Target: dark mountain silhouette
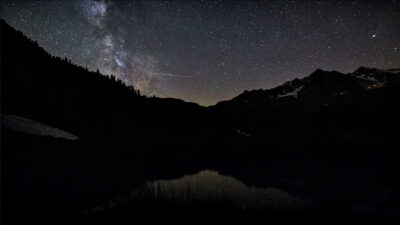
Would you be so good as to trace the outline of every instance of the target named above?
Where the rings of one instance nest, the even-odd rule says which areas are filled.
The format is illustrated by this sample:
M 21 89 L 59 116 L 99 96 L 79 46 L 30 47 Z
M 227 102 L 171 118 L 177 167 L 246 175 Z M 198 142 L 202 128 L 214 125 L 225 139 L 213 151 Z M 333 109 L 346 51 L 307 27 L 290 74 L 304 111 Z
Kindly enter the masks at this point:
M 116 79 L 113 75 L 105 76 L 72 64 L 69 60 L 51 56 L 40 47 L 2 21 L 1 23 L 2 37 L 1 53 L 2 59 L 2 111 L 32 118 L 55 126 L 61 127 L 76 134 L 84 139 L 86 138 L 99 140 L 106 136 L 108 140 L 119 139 L 132 138 L 131 133 L 159 132 L 159 123 L 168 128 L 168 132 L 185 132 L 184 124 L 178 122 L 194 116 L 203 108 L 193 103 L 188 103 L 175 99 L 148 98 L 140 95 L 139 91 L 130 86 L 128 87 L 121 81 Z M 192 122 L 190 126 L 202 125 L 201 117 Z M 152 118 L 151 120 L 144 120 L 143 117 Z M 163 112 L 161 116 L 158 112 Z
M 302 121 L 309 125 L 316 125 L 313 121 L 324 114 L 333 112 L 333 108 L 343 107 L 348 115 L 336 115 L 325 122 L 334 121 L 335 116 L 336 117 L 349 125 L 357 121 L 361 123 L 368 120 L 367 114 L 380 112 L 372 111 L 381 108 L 383 114 L 384 107 L 397 108 L 398 88 L 400 84 L 400 69 L 383 70 L 361 67 L 354 72 L 349 74 L 343 74 L 335 71 L 331 72 L 317 70 L 310 75 L 302 79 L 295 79 L 275 88 L 267 90 L 261 90 L 247 91 L 229 101 L 220 102 L 214 107 L 217 111 L 221 111 L 231 116 L 233 121 L 240 127 L 244 129 L 270 129 L 274 132 L 284 126 L 297 125 L 296 122 Z M 384 122 L 392 112 L 390 110 L 378 120 L 369 121 L 369 124 Z M 353 116 L 354 110 L 364 110 L 364 111 Z M 345 109 L 345 107 L 354 107 L 351 109 Z M 378 116 L 371 114 L 371 118 Z M 290 129 L 285 131 L 290 133 Z M 398 120 L 395 116 L 394 121 Z
M 224 107 L 232 106 L 236 104 L 240 105 L 244 105 L 248 107 L 261 107 L 256 104 L 263 104 L 264 106 L 269 103 L 280 101 L 290 98 L 296 98 L 300 101 L 312 105 L 327 103 L 337 96 L 342 95 L 355 93 L 380 87 L 395 86 L 399 84 L 400 80 L 400 70 L 381 70 L 361 67 L 353 73 L 347 74 L 343 74 L 335 71 L 333 72 L 328 72 L 318 69 L 309 76 L 302 79 L 295 79 L 275 88 L 268 90 L 261 90 L 247 91 L 231 100 L 224 102 L 219 102 L 218 105 Z
M 2 178 L 1 186 L 2 220 L 7 223 L 17 223 L 38 221 L 52 223 L 51 217 L 66 218 L 65 222 L 114 222 L 146 214 L 142 208 L 139 215 L 134 213 L 128 204 L 111 213 L 97 214 L 95 218 L 81 213 L 126 194 L 149 181 L 177 178 L 206 169 L 215 170 L 222 174 L 232 176 L 250 186 L 277 188 L 292 196 L 318 203 L 319 208 L 302 215 L 349 215 L 361 218 L 398 216 L 400 198 L 399 161 L 400 89 L 400 70 L 384 70 L 362 67 L 348 74 L 318 70 L 303 79 L 295 79 L 273 89 L 247 91 L 229 101 L 221 102 L 214 106 L 206 107 L 176 99 L 166 99 L 142 96 L 139 92 L 111 76 L 105 76 L 72 64 L 69 60 L 53 56 L 1 20 L 1 102 L 2 124 L 1 138 Z M 250 212 L 230 208 L 229 202 L 214 204 L 196 203 L 191 212 L 187 207 L 184 213 L 206 211 L 221 212 L 221 216 L 231 215 L 270 216 L 285 212 Z M 168 206 L 168 210 L 162 207 L 157 210 L 173 214 L 182 209 L 180 205 Z

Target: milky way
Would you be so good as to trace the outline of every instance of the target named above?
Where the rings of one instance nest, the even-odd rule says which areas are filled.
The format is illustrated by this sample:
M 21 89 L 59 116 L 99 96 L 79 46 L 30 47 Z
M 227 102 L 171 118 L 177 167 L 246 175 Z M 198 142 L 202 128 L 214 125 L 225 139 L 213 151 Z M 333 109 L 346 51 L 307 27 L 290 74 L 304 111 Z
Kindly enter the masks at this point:
M 129 37 L 126 33 L 127 28 L 120 24 L 126 19 L 122 17 L 115 21 L 116 14 L 121 10 L 110 1 L 99 1 L 85 0 L 78 3 L 78 10 L 82 10 L 82 16 L 89 26 L 90 37 L 88 41 L 94 44 L 94 46 L 89 44 L 85 45 L 91 56 L 95 61 L 95 65 L 100 68 L 102 73 L 114 75 L 129 85 L 132 85 L 146 94 L 151 94 L 153 90 L 160 88 L 156 85 L 160 82 L 155 75 L 157 75 L 157 60 L 149 54 L 136 52 L 136 49 L 127 47 L 126 39 L 135 37 Z
M 175 97 L 205 105 L 214 104 L 218 101 L 232 98 L 247 89 L 271 88 L 291 79 L 305 77 L 317 68 L 350 72 L 361 66 L 385 68 L 400 68 L 400 4 L 399 0 L 383 1 L 297 1 L 291 0 L 269 1 L 147 1 L 59 0 L 57 1 L 2 1 L 1 16 L 11 25 L 36 41 L 53 55 L 70 58 L 72 62 L 94 71 L 98 69 L 104 74 L 112 74 L 126 83 L 135 87 L 145 94 L 163 97 Z

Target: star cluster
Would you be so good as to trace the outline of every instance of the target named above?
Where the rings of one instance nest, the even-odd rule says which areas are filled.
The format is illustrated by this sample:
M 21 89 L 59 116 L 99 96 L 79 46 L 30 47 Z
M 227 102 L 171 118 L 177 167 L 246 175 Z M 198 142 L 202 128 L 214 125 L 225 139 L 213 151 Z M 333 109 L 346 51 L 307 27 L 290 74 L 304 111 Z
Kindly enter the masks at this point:
M 2 1 L 1 16 L 11 25 L 25 33 L 28 37 L 36 41 L 53 55 L 70 58 L 73 62 L 94 71 L 98 69 L 105 74 L 113 74 L 127 84 L 138 88 L 144 94 L 179 98 L 205 105 L 210 105 L 222 100 L 232 98 L 247 89 L 271 88 L 293 78 L 306 76 L 317 68 L 349 72 L 361 66 L 385 68 L 400 68 L 400 4 L 399 0 L 383 1 L 374 0 L 340 1 L 300 1 L 290 0 L 268 1 L 148 1 L 59 0 L 55 1 Z

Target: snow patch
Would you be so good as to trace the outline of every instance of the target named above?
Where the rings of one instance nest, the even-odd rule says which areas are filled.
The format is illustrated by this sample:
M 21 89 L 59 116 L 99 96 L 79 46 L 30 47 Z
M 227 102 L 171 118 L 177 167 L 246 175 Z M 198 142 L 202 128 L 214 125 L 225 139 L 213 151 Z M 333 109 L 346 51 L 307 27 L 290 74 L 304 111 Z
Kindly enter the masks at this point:
M 371 76 L 363 74 L 358 75 L 356 77 L 360 79 L 366 80 L 378 83 L 380 83 L 377 79 Z
M 297 98 L 299 92 L 303 87 L 304 86 L 299 86 L 301 87 L 297 88 L 291 92 L 285 93 L 286 94 L 281 94 L 276 97 L 276 99 L 284 97 L 292 96 L 296 98 Z
M 237 129 L 235 130 L 238 134 L 248 137 L 252 136 L 244 132 Z
M 57 138 L 61 138 L 69 140 L 75 140 L 80 139 L 74 135 L 60 129 L 51 127 L 33 120 L 19 116 L 9 114 L 5 114 L 1 116 L 1 123 L 2 127 L 6 128 L 23 133 L 27 133 L 40 136 L 48 136 Z
M 387 70 L 379 70 L 386 73 L 396 74 L 399 74 L 400 73 L 400 69 L 391 69 Z

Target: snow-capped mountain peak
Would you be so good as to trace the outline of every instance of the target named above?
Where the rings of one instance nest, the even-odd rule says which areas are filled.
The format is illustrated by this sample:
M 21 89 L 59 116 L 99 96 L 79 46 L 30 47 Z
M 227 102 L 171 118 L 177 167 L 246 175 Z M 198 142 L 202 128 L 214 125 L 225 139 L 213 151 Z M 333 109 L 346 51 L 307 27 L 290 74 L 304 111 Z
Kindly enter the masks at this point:
M 292 99 L 305 103 L 320 104 L 325 104 L 337 96 L 346 95 L 394 85 L 400 84 L 400 69 L 379 69 L 373 68 L 361 67 L 352 73 L 346 74 L 335 71 L 325 71 L 318 69 L 308 76 L 301 79 L 296 79 L 286 82 L 281 85 L 271 89 L 247 91 L 229 101 L 221 102 L 217 105 L 226 105 L 235 104 L 246 105 L 250 107 L 256 106 L 261 104 L 264 105 L 276 102 L 285 101 Z

